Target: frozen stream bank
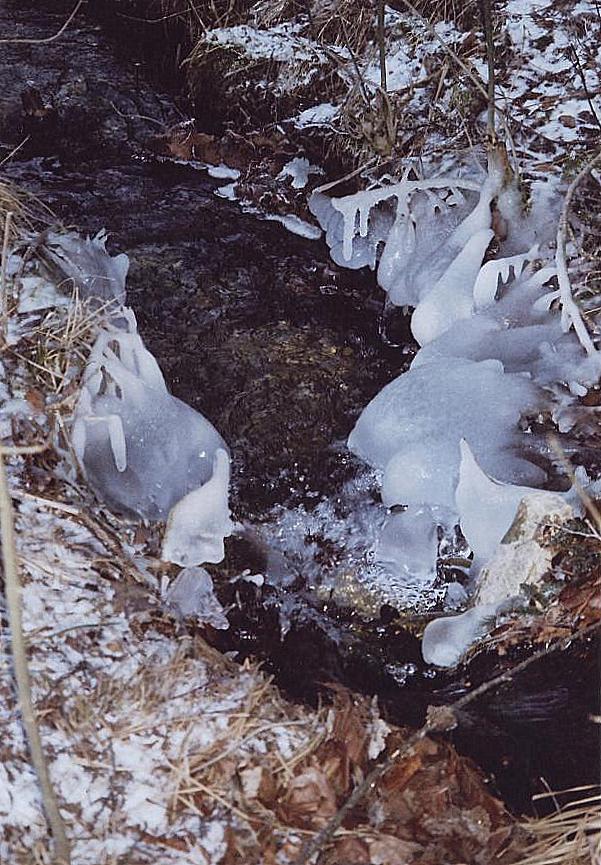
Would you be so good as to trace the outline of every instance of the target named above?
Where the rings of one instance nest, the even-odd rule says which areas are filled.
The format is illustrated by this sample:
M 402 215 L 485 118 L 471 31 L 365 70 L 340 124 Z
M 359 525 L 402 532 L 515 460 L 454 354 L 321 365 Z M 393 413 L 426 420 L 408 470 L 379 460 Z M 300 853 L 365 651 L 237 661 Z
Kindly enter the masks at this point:
M 127 251 L 133 261 L 128 291 L 146 341 L 158 358 L 175 393 L 209 416 L 236 455 L 232 503 L 237 517 L 251 523 L 265 517 L 275 503 L 287 507 L 280 523 L 283 547 L 296 530 L 295 546 L 308 549 L 315 569 L 309 574 L 273 555 L 269 545 L 247 535 L 234 542 L 223 573 L 222 600 L 230 604 L 231 631 L 216 638 L 222 646 L 266 657 L 284 685 L 301 698 L 314 697 L 318 682 L 332 677 L 379 694 L 401 721 L 419 723 L 429 702 L 443 702 L 463 688 L 463 682 L 437 674 L 420 660 L 418 642 L 397 620 L 394 609 L 370 610 L 371 622 L 357 618 L 349 604 L 307 603 L 306 586 L 313 576 L 337 563 L 336 530 L 326 544 L 318 538 L 325 519 L 335 530 L 337 497 L 342 482 L 357 477 L 358 463 L 332 444 L 342 443 L 361 408 L 405 366 L 405 354 L 384 347 L 376 332 L 381 300 L 371 278 L 334 268 L 324 249 L 239 213 L 236 207 L 215 201 L 209 184 L 190 169 L 159 164 L 141 155 L 146 130 L 139 115 L 170 117 L 170 100 L 156 98 L 126 69 L 123 90 L 113 83 L 111 92 L 104 91 L 98 65 L 119 82 L 118 68 L 99 32 L 89 25 L 76 28 L 72 59 L 50 49 L 47 62 L 57 64 L 41 83 L 64 109 L 65 123 L 52 124 L 52 117 L 29 119 L 30 139 L 6 172 L 41 195 L 68 222 L 92 231 L 105 224 L 112 233 L 115 251 Z M 479 737 L 461 730 L 457 734 L 488 767 L 496 766 L 498 783 L 525 798 L 533 772 L 541 772 L 555 733 L 552 716 L 569 705 L 579 718 L 587 709 L 577 700 L 594 667 L 587 652 L 576 646 L 564 662 L 579 671 L 557 688 L 551 670 L 542 666 L 531 686 L 535 699 L 520 692 L 488 705 L 489 724 L 478 718 Z M 278 571 L 287 588 L 224 581 L 243 572 Z M 7 87 L 7 118 L 19 114 L 20 82 L 13 77 Z M 533 717 L 549 731 L 544 747 L 529 725 Z M 313 505 L 321 499 L 324 506 L 311 531 Z M 298 522 L 291 508 L 302 506 L 309 517 Z M 504 770 L 497 767 L 499 752 L 507 759 Z M 556 773 L 569 778 L 569 767 L 557 767 Z M 573 753 L 565 761 L 576 764 L 582 757 Z M 287 607 L 282 640 L 281 607 Z M 533 763 L 525 773 L 523 752 Z M 360 538 L 364 527 L 357 521 L 355 534 Z M 369 479 L 361 491 L 369 498 Z

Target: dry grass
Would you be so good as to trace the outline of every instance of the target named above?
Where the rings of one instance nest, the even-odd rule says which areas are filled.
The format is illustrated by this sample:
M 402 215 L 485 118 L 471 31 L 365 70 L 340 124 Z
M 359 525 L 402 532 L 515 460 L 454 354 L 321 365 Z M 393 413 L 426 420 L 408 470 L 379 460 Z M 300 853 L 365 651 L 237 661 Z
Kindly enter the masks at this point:
M 340 46 L 348 48 L 351 53 L 360 54 L 374 35 L 375 23 L 375 11 L 370 4 L 366 4 L 358 0 L 315 0 L 311 5 L 311 27 L 313 37 L 320 43 Z
M 523 851 L 519 859 L 519 865 L 598 865 L 601 860 L 601 794 L 593 788 L 581 788 L 567 793 L 580 793 L 581 797 L 543 818 L 528 821 L 522 826 L 533 840 Z M 544 794 L 544 798 L 558 796 L 561 794 Z
M 74 289 L 72 295 L 71 302 L 67 308 L 52 308 L 22 343 L 19 351 L 15 351 L 15 355 L 25 362 L 30 369 L 36 386 L 55 396 L 63 395 L 67 385 L 73 380 L 74 372 L 83 368 L 101 322 L 106 315 L 108 303 L 99 308 L 95 305 L 80 299 L 78 291 Z
M 441 21 L 452 21 L 459 29 L 481 29 L 480 9 L 477 0 L 417 0 L 415 6 L 424 17 L 433 23 Z M 403 11 L 402 3 L 392 0 L 390 5 Z
M 11 245 L 22 240 L 27 233 L 35 231 L 40 225 L 47 224 L 53 220 L 53 213 L 36 197 L 17 188 L 10 182 L 0 179 L 0 237 L 4 236 L 7 214 L 12 213 L 9 231 L 9 241 Z

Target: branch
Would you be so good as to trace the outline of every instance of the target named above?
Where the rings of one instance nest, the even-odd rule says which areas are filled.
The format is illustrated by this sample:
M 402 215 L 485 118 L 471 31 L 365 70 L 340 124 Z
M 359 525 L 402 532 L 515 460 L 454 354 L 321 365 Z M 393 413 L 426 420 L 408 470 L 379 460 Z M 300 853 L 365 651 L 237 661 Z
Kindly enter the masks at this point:
M 379 52 L 380 76 L 380 85 L 383 92 L 387 91 L 386 47 L 385 40 L 385 4 L 384 0 L 378 0 L 377 17 L 377 37 Z
M 492 15 L 491 0 L 480 0 L 480 6 L 486 45 L 487 62 L 488 70 L 488 81 L 487 90 L 488 94 L 487 127 L 489 142 L 492 144 L 496 143 L 495 116 L 495 71 L 494 62 L 495 58 Z
M 570 207 L 577 188 L 596 165 L 601 164 L 601 150 L 579 173 L 569 186 L 558 225 L 556 243 L 556 256 L 555 256 L 562 309 L 562 317 L 564 321 L 569 320 L 573 326 L 579 341 L 589 356 L 596 355 L 596 350 L 578 307 L 573 297 L 566 259 L 566 240 Z
M 22 38 L 18 38 L 0 39 L 0 44 L 48 44 L 59 38 L 65 31 L 83 4 L 84 0 L 78 0 L 77 4 L 61 28 L 52 36 L 40 39 Z
M 4 230 L 1 259 L 0 264 L 0 313 L 2 333 L 6 336 L 8 312 L 8 291 L 6 282 L 7 276 L 8 252 L 13 214 L 12 210 L 5 213 L 4 224 Z
M 515 676 L 540 659 L 556 652 L 565 650 L 572 642 L 585 638 L 601 628 L 601 622 L 597 622 L 575 634 L 558 641 L 550 647 L 537 652 L 511 669 L 482 684 L 450 705 L 429 708 L 426 723 L 398 748 L 389 755 L 384 762 L 375 766 L 355 788 L 343 805 L 325 827 L 315 836 L 306 842 L 293 865 L 307 865 L 312 856 L 329 842 L 348 814 L 367 794 L 396 762 L 408 754 L 417 743 L 431 734 L 445 732 L 457 726 L 457 714 L 467 706 L 497 686 L 511 682 Z
M 23 631 L 21 603 L 21 588 L 18 570 L 13 512 L 4 460 L 6 449 L 0 447 L 0 532 L 5 583 L 5 593 L 9 622 L 12 654 L 18 699 L 32 764 L 37 776 L 41 791 L 44 810 L 52 833 L 54 844 L 54 858 L 57 865 L 70 865 L 70 846 L 50 778 L 33 704 L 27 657 L 26 642 Z

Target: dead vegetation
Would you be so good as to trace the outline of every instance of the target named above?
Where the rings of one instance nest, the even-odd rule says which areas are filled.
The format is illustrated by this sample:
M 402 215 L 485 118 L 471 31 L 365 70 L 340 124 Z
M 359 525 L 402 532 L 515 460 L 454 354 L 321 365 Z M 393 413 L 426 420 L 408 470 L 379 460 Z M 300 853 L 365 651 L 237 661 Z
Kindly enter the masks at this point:
M 593 788 L 580 788 L 569 792 L 576 796 L 575 800 L 562 807 L 560 803 L 562 796 L 558 793 L 549 793 L 539 797 L 553 800 L 557 803 L 555 811 L 549 815 L 536 820 L 531 820 L 523 825 L 531 840 L 521 851 L 519 865 L 597 865 L 601 859 L 601 795 Z

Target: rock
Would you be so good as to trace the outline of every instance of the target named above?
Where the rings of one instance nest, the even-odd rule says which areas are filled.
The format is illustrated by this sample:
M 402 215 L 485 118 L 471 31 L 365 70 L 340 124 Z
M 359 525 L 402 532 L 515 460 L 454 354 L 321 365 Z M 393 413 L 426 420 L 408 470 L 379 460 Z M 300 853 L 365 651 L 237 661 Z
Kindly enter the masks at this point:
M 561 524 L 574 516 L 573 508 L 561 494 L 541 491 L 526 495 L 521 501 L 514 520 L 498 548 L 482 570 L 471 608 L 459 615 L 439 618 L 427 624 L 422 641 L 422 654 L 425 661 L 443 667 L 452 667 L 458 664 L 472 644 L 483 637 L 495 626 L 497 615 L 510 610 L 524 585 L 532 585 L 540 582 L 550 567 L 554 551 L 552 547 L 542 544 L 543 532 L 547 526 Z
M 498 548 L 481 572 L 474 600 L 475 604 L 495 604 L 520 594 L 521 586 L 537 584 L 550 567 L 554 549 L 541 544 L 543 529 L 549 525 L 558 525 L 572 518 L 575 514 L 572 507 L 560 494 L 541 491 L 526 496 L 522 499 L 513 522 Z

